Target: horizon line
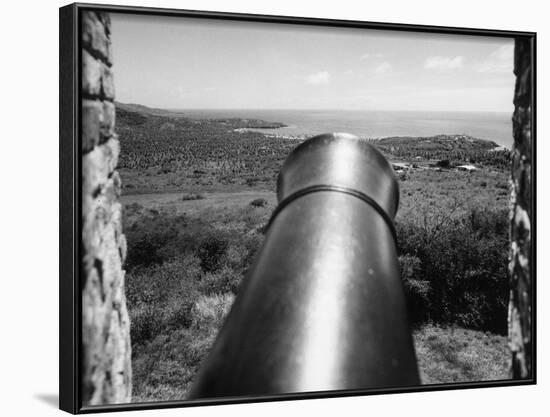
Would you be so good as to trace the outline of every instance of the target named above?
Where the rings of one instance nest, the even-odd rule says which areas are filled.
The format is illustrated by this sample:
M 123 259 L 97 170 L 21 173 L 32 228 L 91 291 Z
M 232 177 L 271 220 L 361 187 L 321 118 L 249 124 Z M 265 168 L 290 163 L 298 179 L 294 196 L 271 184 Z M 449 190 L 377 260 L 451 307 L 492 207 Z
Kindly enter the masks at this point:
M 348 111 L 381 112 L 411 112 L 409 113 L 420 112 L 447 113 L 507 113 L 511 115 L 513 114 L 513 109 L 509 110 L 438 110 L 420 109 L 416 110 L 406 109 L 369 109 L 347 108 L 266 108 L 244 107 L 223 107 L 219 108 L 213 107 L 193 107 L 187 108 L 165 107 L 144 104 L 132 102 L 126 102 L 115 100 L 117 103 L 128 105 L 134 105 L 146 107 L 153 109 L 163 110 L 175 112 L 194 111 Z

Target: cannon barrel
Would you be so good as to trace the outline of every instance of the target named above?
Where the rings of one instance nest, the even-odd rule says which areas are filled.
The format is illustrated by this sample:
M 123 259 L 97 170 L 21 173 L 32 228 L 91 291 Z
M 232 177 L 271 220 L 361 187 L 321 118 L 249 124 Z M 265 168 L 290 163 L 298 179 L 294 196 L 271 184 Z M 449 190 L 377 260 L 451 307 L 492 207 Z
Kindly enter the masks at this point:
M 392 167 L 379 151 L 366 141 L 347 134 L 324 134 L 303 142 L 289 155 L 279 174 L 277 187 L 278 205 L 269 221 L 263 245 L 259 250 L 220 332 L 190 391 L 190 399 L 340 390 L 355 390 L 416 385 L 419 381 L 415 352 L 408 322 L 402 283 L 400 278 L 393 221 L 398 205 L 399 191 Z

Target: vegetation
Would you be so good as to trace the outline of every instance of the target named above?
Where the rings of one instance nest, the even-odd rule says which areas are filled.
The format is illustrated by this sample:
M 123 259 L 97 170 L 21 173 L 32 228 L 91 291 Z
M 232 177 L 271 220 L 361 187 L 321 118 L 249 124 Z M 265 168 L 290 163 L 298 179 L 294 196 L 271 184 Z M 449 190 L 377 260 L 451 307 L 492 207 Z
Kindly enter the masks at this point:
M 508 283 L 506 272 L 508 243 L 507 178 L 501 174 L 474 174 L 454 172 L 428 172 L 410 173 L 408 180 L 401 182 L 401 206 L 396 220 L 401 270 L 409 303 L 411 320 L 415 323 L 432 322 L 446 324 L 455 324 L 469 328 L 507 334 L 507 320 Z
M 170 117 L 132 112 L 117 107 L 117 129 L 120 139 L 121 149 L 119 163 L 120 172 L 125 179 L 122 186 L 133 192 L 154 192 L 185 189 L 203 191 L 242 187 L 262 187 L 266 189 L 273 189 L 280 165 L 299 141 L 268 138 L 261 133 L 245 130 L 249 128 L 285 126 L 256 120 L 226 119 L 207 120 Z
M 184 193 L 182 196 L 182 200 L 198 200 L 206 198 L 201 194 L 191 193 Z
M 299 141 L 264 137 L 261 133 L 242 130 L 250 121 L 235 120 L 192 120 L 179 113 L 170 114 L 155 109 L 148 113 L 131 106 L 116 111 L 122 149 L 120 159 L 124 194 L 174 190 L 175 200 L 167 204 L 145 196 L 139 203 L 125 204 L 124 228 L 128 244 L 127 269 L 127 293 L 131 324 L 135 400 L 140 401 L 182 399 L 205 356 L 263 239 L 263 231 L 274 207 L 273 198 L 265 190 L 275 191 L 275 177 L 286 155 Z M 415 168 L 400 172 L 400 206 L 396 220 L 399 260 L 423 383 L 431 383 L 503 379 L 508 377 L 508 351 L 506 336 L 508 222 L 507 218 L 508 184 L 505 153 L 489 151 L 495 144 L 470 138 L 441 135 L 431 139 L 391 138 L 374 142 L 392 160 L 406 160 Z M 470 173 L 453 170 L 457 164 L 474 160 L 480 171 Z M 231 192 L 243 196 L 236 200 L 229 197 Z
M 466 382 L 473 382 L 510 379 L 510 357 L 506 337 L 485 332 L 465 329 L 440 327 L 428 324 L 413 332 L 413 337 L 418 360 L 421 377 L 423 384 L 432 384 Z
M 510 162 L 510 151 L 499 147 L 495 142 L 475 138 L 465 135 L 439 135 L 431 137 L 393 137 L 380 139 L 371 141 L 385 153 L 400 159 L 417 161 L 422 160 L 440 160 L 438 165 L 448 168 L 453 165 L 468 164 L 480 164 L 503 170 L 508 169 Z
M 130 315 L 134 379 L 134 396 L 137 401 L 179 399 L 184 397 L 188 386 L 201 361 L 207 353 L 221 322 L 230 306 L 245 272 L 248 268 L 263 237 L 258 229 L 265 222 L 272 208 L 255 207 L 245 203 L 242 207 L 231 210 L 215 208 L 199 216 L 178 215 L 166 210 L 147 209 L 137 204 L 126 206 L 125 219 L 125 228 L 128 241 L 127 276 L 127 296 Z
M 251 205 L 255 207 L 263 207 L 267 205 L 268 203 L 266 199 L 262 198 L 258 198 L 250 202 L 250 206 Z
M 117 103 L 117 129 L 121 145 L 119 168 L 124 179 L 123 185 L 127 191 L 132 193 L 161 192 L 184 189 L 198 192 L 228 190 L 239 190 L 243 188 L 274 190 L 279 168 L 288 154 L 302 139 L 282 139 L 248 130 L 254 128 L 268 128 L 285 126 L 281 123 L 250 119 L 191 119 L 180 113 L 147 108 L 136 105 L 125 105 Z M 372 141 L 389 159 L 405 160 L 415 165 L 428 161 L 445 161 L 445 169 L 467 163 L 474 163 L 502 171 L 509 166 L 510 154 L 509 150 L 499 150 L 494 142 L 473 138 L 463 135 L 439 135 L 427 138 L 413 138 L 403 137 L 379 139 Z

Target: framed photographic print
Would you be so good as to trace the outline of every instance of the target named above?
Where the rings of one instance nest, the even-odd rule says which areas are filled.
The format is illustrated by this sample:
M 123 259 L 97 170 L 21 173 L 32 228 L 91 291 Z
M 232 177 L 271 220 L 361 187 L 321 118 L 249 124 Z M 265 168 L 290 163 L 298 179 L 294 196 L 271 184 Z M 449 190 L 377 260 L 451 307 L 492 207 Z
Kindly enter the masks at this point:
M 73 4 L 60 8 L 60 409 L 74 413 L 511 385 L 535 383 L 535 241 L 536 33 L 85 4 Z

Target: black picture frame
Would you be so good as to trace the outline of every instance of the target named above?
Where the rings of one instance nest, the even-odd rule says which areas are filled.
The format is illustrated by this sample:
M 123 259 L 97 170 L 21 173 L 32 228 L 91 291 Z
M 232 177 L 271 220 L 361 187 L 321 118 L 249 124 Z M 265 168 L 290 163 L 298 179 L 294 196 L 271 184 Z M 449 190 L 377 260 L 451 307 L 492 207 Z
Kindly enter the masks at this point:
M 113 411 L 153 409 L 301 399 L 308 399 L 397 393 L 511 386 L 536 384 L 536 176 L 536 33 L 530 32 L 375 22 L 217 12 L 77 3 L 59 8 L 60 77 L 59 82 L 60 169 L 59 232 L 60 249 L 59 268 L 59 408 L 73 414 Z M 80 279 L 82 271 L 80 266 L 82 225 L 81 218 L 81 133 L 81 79 L 81 57 L 80 20 L 82 12 L 90 10 L 112 13 L 128 13 L 152 16 L 164 16 L 249 22 L 309 25 L 324 27 L 355 28 L 427 33 L 526 39 L 531 44 L 532 56 L 532 160 L 531 185 L 533 200 L 531 265 L 533 278 L 532 317 L 533 352 L 532 379 L 444 384 L 387 389 L 352 390 L 346 391 L 301 393 L 256 397 L 246 397 L 188 401 L 190 400 L 83 406 L 80 388 L 81 370 L 81 290 Z

